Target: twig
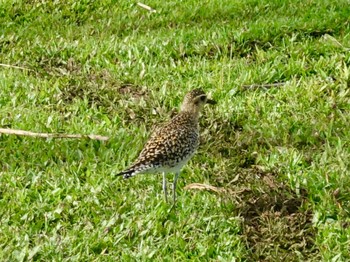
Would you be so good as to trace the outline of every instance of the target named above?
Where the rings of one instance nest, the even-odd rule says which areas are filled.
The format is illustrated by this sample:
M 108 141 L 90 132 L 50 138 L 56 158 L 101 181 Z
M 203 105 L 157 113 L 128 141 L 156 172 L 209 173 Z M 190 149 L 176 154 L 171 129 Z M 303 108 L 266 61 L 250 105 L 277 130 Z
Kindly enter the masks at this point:
M 47 138 L 69 138 L 76 139 L 87 138 L 95 140 L 105 141 L 109 139 L 109 137 L 97 135 L 90 135 L 70 134 L 50 133 L 38 133 L 27 131 L 22 130 L 8 129 L 0 128 L 0 134 L 18 135 L 34 137 Z
M 18 69 L 32 71 L 34 70 L 31 70 L 31 69 L 18 66 L 11 65 L 7 64 L 4 64 L 0 63 L 0 66 L 5 67 L 13 68 Z
M 247 85 L 243 85 L 241 86 L 245 89 L 249 89 L 264 88 L 268 88 L 284 86 L 287 83 L 285 82 L 281 82 L 279 83 L 263 84 L 255 84 Z
M 238 195 L 244 192 L 247 192 L 252 191 L 248 188 L 243 188 L 239 190 L 234 191 L 228 188 L 218 187 L 212 186 L 212 185 L 197 183 L 193 183 L 184 187 L 185 190 L 205 190 L 213 192 L 220 194 Z
M 225 189 L 223 188 L 216 187 L 211 185 L 198 183 L 193 183 L 184 187 L 184 189 L 189 190 L 195 189 L 200 190 L 205 190 L 212 191 L 218 193 L 225 192 Z
M 344 47 L 337 39 L 332 36 L 328 34 L 325 34 L 323 37 L 323 39 L 330 42 L 334 45 L 338 47 L 340 47 L 347 51 L 349 51 L 350 49 L 350 48 Z
M 151 12 L 156 12 L 156 10 L 147 5 L 146 5 L 142 3 L 138 2 L 137 5 L 140 6 L 140 7 L 145 9 Z

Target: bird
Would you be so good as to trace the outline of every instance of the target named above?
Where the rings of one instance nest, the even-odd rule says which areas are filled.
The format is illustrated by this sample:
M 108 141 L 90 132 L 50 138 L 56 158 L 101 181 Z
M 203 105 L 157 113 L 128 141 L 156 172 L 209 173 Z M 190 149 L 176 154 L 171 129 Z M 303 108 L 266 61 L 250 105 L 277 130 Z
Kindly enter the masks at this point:
M 192 90 L 185 95 L 179 113 L 161 126 L 157 127 L 144 146 L 138 157 L 131 166 L 115 176 L 123 176 L 124 180 L 130 178 L 138 174 L 150 174 L 162 173 L 163 177 L 162 186 L 166 202 L 168 202 L 167 184 L 166 177 L 168 173 L 175 173 L 172 189 L 173 193 L 173 203 L 176 203 L 176 185 L 182 168 L 188 162 L 198 149 L 200 139 L 199 132 L 199 116 L 201 111 L 205 104 L 216 104 L 216 101 L 208 98 L 205 92 L 202 89 L 198 88 Z

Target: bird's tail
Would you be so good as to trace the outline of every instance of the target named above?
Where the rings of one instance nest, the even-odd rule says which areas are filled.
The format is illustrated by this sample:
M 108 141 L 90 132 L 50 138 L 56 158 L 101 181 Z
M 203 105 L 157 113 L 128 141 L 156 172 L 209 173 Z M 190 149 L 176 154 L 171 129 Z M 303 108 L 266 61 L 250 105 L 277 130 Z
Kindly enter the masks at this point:
M 118 176 L 123 176 L 124 179 L 130 178 L 131 177 L 137 174 L 136 173 L 136 172 L 134 168 L 129 168 L 115 175 Z

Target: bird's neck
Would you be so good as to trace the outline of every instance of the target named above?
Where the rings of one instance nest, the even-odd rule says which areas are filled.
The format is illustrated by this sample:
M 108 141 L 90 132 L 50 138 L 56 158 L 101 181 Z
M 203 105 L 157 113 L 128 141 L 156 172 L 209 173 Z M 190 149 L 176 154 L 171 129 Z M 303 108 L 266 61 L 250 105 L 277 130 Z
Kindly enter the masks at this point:
M 200 107 L 198 106 L 191 105 L 187 103 L 183 103 L 185 104 L 182 104 L 180 111 L 183 112 L 187 112 L 197 118 L 199 117 L 200 109 Z
M 191 110 L 185 109 L 187 110 L 182 109 L 179 114 L 182 114 L 187 116 L 186 118 L 190 120 L 193 124 L 197 125 L 198 124 L 199 114 L 199 110 Z

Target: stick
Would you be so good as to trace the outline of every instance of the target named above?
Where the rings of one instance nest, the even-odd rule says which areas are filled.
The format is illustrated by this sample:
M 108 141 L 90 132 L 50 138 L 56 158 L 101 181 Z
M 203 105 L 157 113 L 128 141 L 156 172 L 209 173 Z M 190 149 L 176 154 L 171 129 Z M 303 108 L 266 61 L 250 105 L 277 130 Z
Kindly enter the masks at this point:
M 244 192 L 251 191 L 249 188 L 243 188 L 237 191 L 234 191 L 228 188 L 216 187 L 211 185 L 205 184 L 196 183 L 192 183 L 184 187 L 185 190 L 193 190 L 191 189 L 200 190 L 205 190 L 214 192 L 219 194 L 223 193 L 224 194 L 236 195 L 240 194 Z
M 250 89 L 263 88 L 267 88 L 278 87 L 282 86 L 286 84 L 286 82 L 282 82 L 278 83 L 264 84 L 255 84 L 247 85 L 243 85 L 241 86 L 245 89 Z
M 4 64 L 0 63 L 0 66 L 12 68 L 25 70 L 32 71 L 33 71 L 33 70 L 26 68 L 18 66 L 11 65 L 7 64 Z
M 18 135 L 34 137 L 47 138 L 72 138 L 76 139 L 87 138 L 95 140 L 105 141 L 109 139 L 109 137 L 97 135 L 90 135 L 70 134 L 50 133 L 38 133 L 27 131 L 22 130 L 8 129 L 0 128 L 0 134 Z
M 142 3 L 138 2 L 137 5 L 151 12 L 156 12 L 156 10 L 147 5 L 146 5 Z
M 344 47 L 337 39 L 332 36 L 328 34 L 326 34 L 323 36 L 323 40 L 324 39 L 333 43 L 333 45 L 340 47 L 347 51 L 349 51 L 350 49 L 350 48 Z
M 193 189 L 204 190 L 213 191 L 217 193 L 223 192 L 226 190 L 222 188 L 220 188 L 206 184 L 196 183 L 191 183 L 193 184 L 186 185 L 184 188 L 184 189 L 189 190 Z

